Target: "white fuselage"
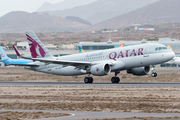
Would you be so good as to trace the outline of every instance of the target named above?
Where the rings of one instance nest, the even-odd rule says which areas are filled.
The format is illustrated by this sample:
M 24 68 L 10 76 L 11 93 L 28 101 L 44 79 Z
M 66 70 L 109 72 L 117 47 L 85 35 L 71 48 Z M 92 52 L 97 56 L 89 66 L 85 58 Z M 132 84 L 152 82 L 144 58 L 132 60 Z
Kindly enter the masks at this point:
M 171 52 L 173 51 L 167 49 L 165 45 L 153 43 L 146 43 L 148 44 L 143 44 L 125 47 L 111 49 L 103 50 L 92 52 L 82 53 L 70 55 L 60 57 L 52 58 L 56 60 L 61 60 L 85 62 L 91 62 L 95 64 L 107 63 L 111 63 L 114 65 L 111 65 L 111 70 L 112 72 L 117 71 L 127 70 L 131 68 L 147 66 L 152 65 L 154 65 L 166 62 L 174 58 L 174 52 Z M 50 64 L 42 63 L 42 61 L 40 67 L 25 67 L 28 69 L 46 73 L 59 75 L 70 76 L 81 75 L 86 74 L 86 71 L 82 69 L 78 69 L 78 67 L 61 65 L 62 64 Z
M 171 62 L 177 65 L 180 65 L 180 57 L 175 57 L 169 62 Z

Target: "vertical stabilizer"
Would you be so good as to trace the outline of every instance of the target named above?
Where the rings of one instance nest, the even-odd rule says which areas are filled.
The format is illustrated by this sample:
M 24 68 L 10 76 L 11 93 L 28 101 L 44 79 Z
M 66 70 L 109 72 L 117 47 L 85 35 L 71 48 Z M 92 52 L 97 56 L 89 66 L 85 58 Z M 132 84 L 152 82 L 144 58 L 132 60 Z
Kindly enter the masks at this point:
M 79 53 L 84 53 L 83 49 L 79 46 L 78 49 L 79 47 Z
M 170 45 L 167 45 L 168 49 L 172 51 L 173 51 Z
M 167 44 L 168 49 L 174 52 L 169 44 L 168 46 Z M 175 57 L 176 57 L 176 56 L 175 55 Z
M 124 47 L 125 44 L 123 43 L 121 43 L 119 47 Z
M 49 57 L 53 57 L 53 54 L 52 56 L 44 46 L 37 36 L 35 34 L 33 31 L 26 31 L 26 34 L 29 45 L 32 58 L 40 58 Z
M 1 59 L 1 61 L 5 61 L 9 59 L 9 58 L 6 54 L 2 47 L 0 46 Z
M 20 57 L 20 54 L 14 45 L 13 46 L 13 47 L 15 51 L 17 56 Z

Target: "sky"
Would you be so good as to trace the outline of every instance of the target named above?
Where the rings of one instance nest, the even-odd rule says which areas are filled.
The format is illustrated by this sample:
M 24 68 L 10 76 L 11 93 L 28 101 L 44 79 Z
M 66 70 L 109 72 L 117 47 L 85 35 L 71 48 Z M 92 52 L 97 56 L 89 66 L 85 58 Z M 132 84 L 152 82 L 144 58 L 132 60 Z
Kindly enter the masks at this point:
M 0 17 L 1 17 L 7 13 L 11 12 L 12 11 L 22 11 L 31 12 L 35 12 L 43 3 L 48 2 L 53 4 L 64 1 L 62 0 L 0 0 Z

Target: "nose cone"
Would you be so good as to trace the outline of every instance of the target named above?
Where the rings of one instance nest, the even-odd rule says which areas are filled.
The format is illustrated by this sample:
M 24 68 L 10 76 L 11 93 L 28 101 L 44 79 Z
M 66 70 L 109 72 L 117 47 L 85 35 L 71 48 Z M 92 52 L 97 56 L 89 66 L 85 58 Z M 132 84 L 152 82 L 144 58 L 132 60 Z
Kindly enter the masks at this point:
M 169 56 L 170 60 L 174 58 L 175 56 L 175 54 L 172 50 L 169 54 Z

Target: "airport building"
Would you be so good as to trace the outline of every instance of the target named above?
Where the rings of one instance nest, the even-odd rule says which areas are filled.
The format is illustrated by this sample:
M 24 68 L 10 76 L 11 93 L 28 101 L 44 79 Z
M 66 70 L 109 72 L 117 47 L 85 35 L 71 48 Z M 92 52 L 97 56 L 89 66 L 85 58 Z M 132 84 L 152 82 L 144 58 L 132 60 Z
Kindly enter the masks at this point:
M 101 50 L 105 49 L 118 48 L 121 43 L 123 43 L 126 45 L 124 46 L 134 45 L 148 43 L 159 43 L 163 44 L 167 46 L 168 45 L 170 45 L 174 51 L 180 51 L 180 41 L 176 39 L 166 38 L 159 38 L 159 40 L 157 41 L 147 41 L 144 39 L 141 41 L 126 41 L 112 42 L 110 39 L 106 42 L 80 42 L 79 45 L 80 46 L 84 49 L 82 50 Z

